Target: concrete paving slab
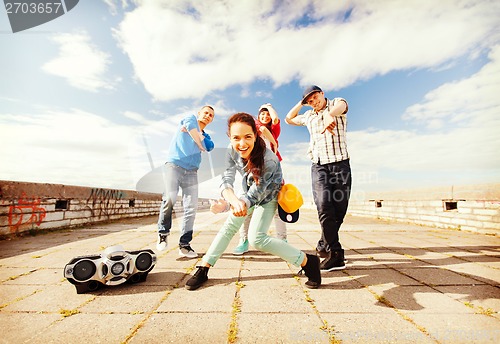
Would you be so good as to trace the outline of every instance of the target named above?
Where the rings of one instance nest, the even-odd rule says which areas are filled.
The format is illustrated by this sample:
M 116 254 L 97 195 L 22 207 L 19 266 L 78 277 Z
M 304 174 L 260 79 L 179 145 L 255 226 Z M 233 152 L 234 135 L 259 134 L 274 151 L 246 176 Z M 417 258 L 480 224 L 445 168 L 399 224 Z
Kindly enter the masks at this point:
M 500 297 L 499 288 L 489 285 L 475 285 L 471 286 L 438 286 L 434 288 L 452 298 L 463 303 L 467 306 L 475 310 L 476 312 L 487 313 L 498 318 L 500 317 Z
M 415 285 L 419 286 L 423 285 L 421 282 L 402 273 L 394 269 L 386 268 L 375 268 L 373 269 L 350 269 L 346 270 L 346 273 L 362 285 L 382 285 L 386 284 L 407 285 Z
M 310 306 L 305 299 L 305 295 L 301 285 L 297 281 L 294 276 L 290 271 L 282 270 L 249 270 L 242 271 L 241 282 L 241 288 L 239 291 L 239 295 L 241 302 L 241 311 L 253 313 L 303 313 L 310 311 Z
M 481 314 L 472 314 L 465 318 L 458 314 L 449 313 L 451 314 L 412 314 L 411 319 L 427 330 L 426 331 L 436 342 L 453 344 L 460 343 L 466 344 L 469 343 L 500 343 L 500 330 L 497 319 Z
M 41 268 L 34 270 L 31 268 L 26 269 L 18 275 L 14 275 L 8 280 L 3 283 L 6 285 L 39 285 L 56 284 L 61 282 L 64 278 L 62 273 L 60 269 L 47 269 Z
M 173 290 L 157 309 L 157 312 L 170 313 L 206 313 L 229 312 L 230 313 L 235 294 L 236 288 L 235 283 L 210 285 L 207 281 L 207 285 L 195 291 L 189 291 L 182 287 Z
M 319 289 L 309 291 L 309 295 L 312 300 L 314 300 L 314 305 L 321 314 L 326 313 L 360 313 L 379 314 L 379 315 L 393 312 L 392 309 L 383 304 L 378 303 L 376 298 L 369 290 L 358 283 L 357 284 L 352 284 L 350 289 L 329 289 L 328 281 L 324 281 L 327 283 Z
M 87 302 L 93 299 L 92 295 L 88 294 L 75 295 L 75 291 L 73 287 L 65 283 L 64 285 L 59 285 L 49 286 L 39 290 L 35 293 L 27 296 L 15 302 L 11 303 L 1 310 L 4 312 L 11 312 L 9 313 L 22 312 L 57 313 L 63 310 L 72 310 L 78 308 Z
M 341 341 L 345 343 L 393 343 L 460 342 L 458 331 L 471 340 L 462 342 L 497 343 L 500 326 L 500 240 L 495 236 L 403 224 L 366 218 L 347 216 L 340 234 L 348 262 L 346 270 L 322 273 L 323 285 L 315 290 L 305 289 L 306 276 L 296 276 L 299 269 L 274 256 L 254 250 L 242 256 L 233 256 L 231 252 L 240 238 L 235 234 L 226 252 L 210 271 L 208 282 L 196 291 L 188 291 L 184 287 L 227 216 L 200 212 L 197 217 L 192 245 L 201 255 L 196 259 L 178 258 L 179 219 L 175 219 L 168 251 L 156 252 L 156 218 L 135 219 L 9 240 L 0 241 L 0 320 L 5 331 L 0 343 L 64 343 L 96 342 L 117 343 L 170 342 L 203 343 L 207 342 L 236 343 L 300 343 Z M 107 287 L 85 294 L 77 294 L 75 287 L 62 277 L 63 267 L 75 256 L 101 253 L 107 246 L 121 244 L 127 250 L 152 248 L 157 254 L 157 264 L 144 282 Z M 298 222 L 288 226 L 288 239 L 295 247 L 313 253 L 320 234 L 316 211 L 304 209 Z
M 221 312 L 213 313 L 185 313 L 156 313 L 151 316 L 127 342 L 131 344 L 150 343 L 227 343 L 229 326 L 231 321 L 231 313 L 225 313 Z
M 466 285 L 481 284 L 474 276 L 470 276 L 463 275 L 447 269 L 445 267 L 425 266 L 420 268 L 402 269 L 398 270 L 406 275 L 418 281 L 425 281 L 426 284 L 434 286 L 439 285 Z
M 3 329 L 0 341 L 2 343 L 33 343 L 41 332 L 50 327 L 51 324 L 61 319 L 61 314 L 46 314 L 48 313 L 40 314 L 23 312 L 25 313 L 0 313 L 0 321 Z M 50 340 L 56 343 L 57 337 L 53 333 Z
M 154 311 L 165 295 L 167 289 L 162 286 L 150 286 L 142 284 L 129 285 L 125 284 L 118 287 L 102 289 L 95 300 L 84 305 L 78 308 L 83 313 L 122 313 L 135 314 L 146 313 Z
M 140 285 L 150 285 L 168 287 L 173 288 L 178 287 L 188 274 L 188 268 L 182 269 L 169 269 L 157 268 L 155 267 L 149 274 L 145 282 L 141 282 Z
M 60 321 L 54 323 L 42 331 L 29 341 L 29 343 L 41 344 L 48 343 L 120 343 L 124 341 L 134 328 L 143 316 L 142 314 L 112 314 L 92 313 L 88 314 L 84 313 L 79 313 L 64 318 Z
M 330 343 L 330 337 L 328 333 L 321 329 L 323 324 L 316 314 L 311 310 L 302 314 L 293 313 L 275 314 L 276 313 L 266 314 L 261 312 L 255 313 L 247 313 L 243 312 L 238 315 L 238 342 L 247 343 Z
M 384 304 L 399 310 L 404 310 L 408 312 L 416 312 L 424 314 L 448 314 L 452 312 L 459 314 L 470 314 L 475 312 L 471 308 L 466 306 L 462 303 L 430 287 L 422 286 L 385 286 L 370 286 L 370 290 L 374 292 L 379 300 L 380 304 Z
M 461 264 L 448 265 L 447 268 L 451 271 L 461 274 L 465 276 L 471 276 L 480 283 L 488 283 L 495 284 L 500 287 L 499 283 L 495 283 L 495 281 L 500 281 L 500 268 L 496 268 L 492 266 L 487 266 L 482 263 L 479 264 L 477 263 L 462 262 Z
M 382 317 L 372 313 L 322 313 L 322 317 L 331 329 L 335 339 L 345 344 L 354 343 L 365 343 L 369 344 L 378 343 L 406 343 L 410 344 L 419 343 L 436 343 L 435 341 L 410 322 L 406 320 L 394 311 L 385 313 Z

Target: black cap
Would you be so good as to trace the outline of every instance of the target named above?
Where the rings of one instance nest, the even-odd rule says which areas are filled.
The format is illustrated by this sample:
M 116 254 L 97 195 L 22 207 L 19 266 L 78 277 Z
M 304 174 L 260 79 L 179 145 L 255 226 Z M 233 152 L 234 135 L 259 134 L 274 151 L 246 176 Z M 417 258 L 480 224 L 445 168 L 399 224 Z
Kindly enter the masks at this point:
M 295 212 L 291 213 L 286 212 L 279 204 L 278 206 L 278 213 L 281 220 L 288 223 L 296 223 L 299 218 L 299 211 L 298 208 Z
M 306 99 L 312 94 L 318 92 L 322 92 L 322 89 L 319 87 L 315 85 L 312 85 L 305 89 L 303 93 L 302 104 L 305 104 Z

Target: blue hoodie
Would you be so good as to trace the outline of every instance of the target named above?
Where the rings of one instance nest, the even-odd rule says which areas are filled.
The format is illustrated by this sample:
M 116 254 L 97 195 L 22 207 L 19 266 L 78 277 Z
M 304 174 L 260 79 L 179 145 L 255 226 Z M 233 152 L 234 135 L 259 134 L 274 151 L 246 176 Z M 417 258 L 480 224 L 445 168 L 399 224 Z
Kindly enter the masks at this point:
M 197 118 L 195 115 L 190 115 L 182 119 L 172 140 L 169 149 L 169 153 L 166 161 L 174 164 L 188 170 L 196 170 L 199 168 L 201 161 L 201 151 L 192 138 L 189 133 L 190 130 L 195 129 L 199 129 Z M 202 142 L 203 145 L 207 151 L 213 150 L 214 144 L 209 135 L 203 131 L 202 132 L 204 138 Z M 183 126 L 188 132 L 181 131 Z

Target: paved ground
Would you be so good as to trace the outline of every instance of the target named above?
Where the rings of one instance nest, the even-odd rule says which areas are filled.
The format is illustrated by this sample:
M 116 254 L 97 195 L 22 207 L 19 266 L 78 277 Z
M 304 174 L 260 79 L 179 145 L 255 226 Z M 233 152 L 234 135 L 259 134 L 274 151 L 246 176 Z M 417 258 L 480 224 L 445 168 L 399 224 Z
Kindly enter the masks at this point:
M 126 250 L 155 248 L 155 218 L 146 218 L 47 234 L 0 242 L 0 301 L 1 343 L 228 343 L 326 343 L 331 342 L 354 343 L 500 343 L 500 238 L 480 234 L 400 224 L 369 219 L 347 217 L 341 236 L 349 262 L 347 270 L 323 274 L 323 284 L 320 289 L 310 290 L 304 287 L 305 277 L 296 277 L 298 269 L 272 256 L 251 250 L 244 258 L 225 254 L 209 274 L 207 285 L 195 291 L 186 291 L 184 284 L 199 261 L 179 258 L 175 244 L 178 239 L 178 230 L 171 235 L 169 250 L 158 254 L 158 263 L 145 282 L 104 288 L 92 293 L 77 294 L 73 285 L 63 278 L 63 267 L 75 256 L 102 252 L 106 246 L 123 245 Z M 314 212 L 302 211 L 300 222 L 289 226 L 289 243 L 312 253 L 319 235 L 318 223 Z M 198 215 L 193 247 L 201 253 L 206 250 L 225 217 L 204 212 Z M 236 245 L 236 236 L 229 250 Z

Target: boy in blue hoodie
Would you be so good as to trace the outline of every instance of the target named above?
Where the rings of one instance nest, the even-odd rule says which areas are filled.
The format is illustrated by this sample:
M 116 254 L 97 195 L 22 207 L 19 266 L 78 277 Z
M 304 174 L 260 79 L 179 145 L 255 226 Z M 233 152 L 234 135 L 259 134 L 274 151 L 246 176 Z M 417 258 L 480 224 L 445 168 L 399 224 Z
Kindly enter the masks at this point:
M 158 232 L 157 249 L 161 251 L 166 250 L 168 243 L 168 237 L 172 224 L 172 211 L 176 201 L 179 189 L 181 187 L 184 212 L 184 216 L 179 241 L 179 255 L 183 257 L 195 258 L 199 255 L 191 248 L 190 243 L 192 239 L 193 229 L 197 209 L 198 197 L 198 183 L 197 172 L 201 162 L 201 151 L 210 151 L 214 148 L 214 144 L 209 135 L 204 131 L 205 127 L 213 121 L 214 115 L 214 109 L 210 106 L 203 106 L 196 116 L 190 115 L 182 119 L 171 142 L 169 152 L 164 169 L 165 191 L 162 198 L 158 223 Z

